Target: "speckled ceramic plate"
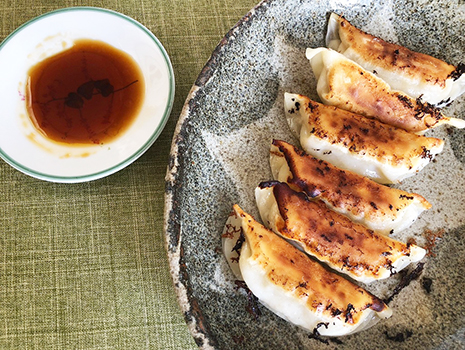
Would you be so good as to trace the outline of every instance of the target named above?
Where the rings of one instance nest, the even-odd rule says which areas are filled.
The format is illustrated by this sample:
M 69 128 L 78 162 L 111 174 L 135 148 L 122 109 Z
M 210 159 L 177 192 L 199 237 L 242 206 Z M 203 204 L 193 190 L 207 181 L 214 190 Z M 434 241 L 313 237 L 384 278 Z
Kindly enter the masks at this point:
M 261 3 L 242 19 L 223 39 L 195 83 L 185 105 L 174 137 L 167 179 L 165 226 L 167 247 L 173 277 L 181 306 L 190 329 L 200 347 L 206 349 L 444 349 L 465 349 L 465 262 L 465 229 L 464 130 L 438 129 L 428 134 L 446 139 L 445 150 L 418 175 L 403 182 L 399 187 L 423 195 L 433 204 L 433 209 L 423 214 L 415 224 L 394 238 L 402 240 L 414 239 L 418 244 L 429 248 L 429 256 L 425 258 L 422 272 L 388 302 L 394 313 L 392 317 L 361 333 L 324 342 L 313 338 L 311 334 L 286 322 L 263 307 L 258 321 L 246 310 L 247 298 L 243 290 L 237 288 L 221 250 L 221 232 L 234 202 L 258 218 L 253 193 L 255 187 L 260 181 L 272 179 L 267 158 L 272 137 L 294 142 L 283 115 L 283 91 L 301 93 L 317 100 L 315 81 L 309 64 L 305 57 L 305 48 L 323 46 L 328 15 L 332 11 L 343 14 L 355 25 L 373 34 L 440 58 L 456 65 L 463 59 L 465 44 L 465 6 L 462 1 L 323 1 L 269 0 Z M 389 298 L 405 274 L 394 275 L 385 282 L 370 284 L 367 288 L 381 298 Z M 465 95 L 445 110 L 446 114 L 465 119 Z M 407 275 L 416 267 L 411 265 Z

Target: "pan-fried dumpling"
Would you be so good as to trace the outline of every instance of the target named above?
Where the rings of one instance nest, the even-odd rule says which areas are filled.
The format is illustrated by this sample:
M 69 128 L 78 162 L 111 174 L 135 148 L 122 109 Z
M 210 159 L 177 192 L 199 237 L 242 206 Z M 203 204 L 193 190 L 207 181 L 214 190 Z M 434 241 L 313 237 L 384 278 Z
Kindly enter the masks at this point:
M 427 103 L 423 103 L 418 99 L 412 98 L 402 92 L 393 89 L 384 81 L 341 54 L 331 49 L 324 48 L 306 49 L 306 55 L 310 62 L 314 73 L 317 79 L 317 92 L 322 101 L 326 104 L 335 106 L 368 117 L 377 119 L 382 122 L 415 133 L 422 133 L 429 129 L 436 127 L 442 124 L 448 124 L 461 128 L 465 128 L 465 120 L 445 117 L 438 109 Z
M 364 32 L 350 24 L 346 19 L 332 12 L 329 20 L 326 38 L 326 46 L 339 52 L 381 78 L 389 84 L 392 89 L 402 91 L 414 98 L 421 98 L 422 101 L 439 106 L 449 103 L 465 92 L 465 65 L 461 64 L 456 67 L 438 59 L 425 54 L 412 51 L 402 46 L 390 43 Z
M 248 287 L 261 303 L 282 318 L 305 329 L 324 336 L 340 336 L 357 332 L 372 326 L 381 319 L 390 317 L 392 312 L 384 302 L 360 287 L 338 275 L 328 270 L 295 247 L 266 228 L 255 220 L 238 206 L 234 205 L 235 216 L 241 219 L 242 231 L 245 239 L 240 252 L 239 264 L 242 276 Z
M 317 159 L 283 141 L 274 140 L 270 150 L 270 164 L 274 179 L 283 182 L 287 182 L 293 190 L 305 192 L 311 198 L 317 198 L 325 202 L 329 208 L 347 216 L 352 220 L 358 222 L 375 231 L 386 234 L 400 231 L 410 226 L 418 217 L 424 211 L 431 208 L 431 204 L 426 199 L 419 195 L 379 184 L 367 178 L 346 170 L 342 170 L 325 161 Z
M 354 279 L 366 283 L 387 278 L 403 269 L 411 263 L 421 260 L 425 256 L 426 250 L 415 245 L 402 243 L 369 229 L 330 209 L 321 200 L 310 200 L 304 192 L 295 192 L 285 183 L 274 181 L 260 184 L 255 191 L 256 201 L 263 223 L 277 234 L 301 247 L 305 252 L 326 263 L 332 268 L 348 275 Z
M 400 129 L 333 106 L 328 106 L 315 102 L 304 96 L 285 93 L 284 104 L 286 117 L 293 132 L 299 137 L 302 148 L 308 153 L 316 157 L 327 161 L 340 168 L 350 170 L 380 183 L 396 183 L 417 173 L 433 159 L 435 155 L 442 151 L 444 143 L 441 139 L 416 135 Z

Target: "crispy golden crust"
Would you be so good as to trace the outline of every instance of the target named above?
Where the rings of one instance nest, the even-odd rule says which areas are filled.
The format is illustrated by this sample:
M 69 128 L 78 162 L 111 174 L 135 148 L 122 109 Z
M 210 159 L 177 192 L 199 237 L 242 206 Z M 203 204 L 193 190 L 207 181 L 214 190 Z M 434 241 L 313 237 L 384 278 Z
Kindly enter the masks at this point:
M 441 139 L 424 137 L 410 133 L 403 130 L 360 115 L 349 112 L 333 106 L 324 105 L 316 102 L 303 95 L 299 95 L 300 101 L 304 101 L 304 105 L 300 104 L 294 108 L 303 108 L 308 119 L 309 128 L 315 136 L 334 144 L 341 144 L 352 152 L 375 159 L 383 163 L 395 166 L 403 165 L 411 169 L 413 167 L 412 160 L 419 157 L 424 158 L 430 157 L 429 150 L 444 144 Z
M 287 143 L 279 140 L 274 140 L 273 145 L 277 147 L 287 160 L 292 176 L 287 182 L 294 190 L 306 192 L 312 198 L 318 196 L 334 207 L 342 208 L 356 216 L 368 216 L 374 218 L 379 217 L 396 219 L 396 212 L 403 209 L 415 200 L 419 201 L 427 210 L 432 206 L 420 195 L 381 185 L 364 177 L 351 172 L 339 169 L 327 162 L 315 158 Z
M 348 218 L 329 209 L 322 201 L 309 199 L 303 192 L 294 192 L 286 183 L 271 182 L 262 184 L 262 188 L 272 187 L 282 220 L 277 226 L 278 231 L 286 238 L 294 240 L 301 243 L 307 252 L 322 261 L 328 262 L 333 268 L 337 268 L 359 277 L 377 279 L 381 277 L 387 277 L 396 271 L 392 263 L 400 258 L 411 254 L 410 246 L 370 230 L 364 226 L 353 222 Z
M 390 43 L 372 35 L 366 33 L 350 24 L 344 17 L 340 16 L 338 18 L 340 24 L 339 35 L 342 41 L 350 45 L 351 49 L 356 52 L 367 61 L 387 70 L 398 73 L 410 78 L 445 87 L 445 80 L 451 77 L 456 69 L 456 67 L 434 57 L 424 54 L 412 51 L 400 45 Z
M 242 229 L 252 253 L 251 258 L 264 269 L 268 278 L 272 283 L 305 302 L 308 309 L 330 318 L 339 317 L 349 324 L 358 324 L 363 310 L 370 309 L 380 312 L 388 308 L 381 300 L 349 281 L 329 271 L 284 240 L 260 224 L 235 204 L 234 209 L 243 220 Z
M 369 117 L 375 118 L 384 123 L 415 133 L 422 132 L 435 126 L 442 120 L 447 119 L 440 111 L 427 103 L 423 103 L 419 100 L 413 99 L 402 93 L 391 90 L 389 86 L 384 81 L 363 69 L 354 62 L 348 60 L 342 61 L 332 67 L 328 74 L 328 78 L 329 92 L 321 97 L 331 101 L 333 105 L 346 110 Z

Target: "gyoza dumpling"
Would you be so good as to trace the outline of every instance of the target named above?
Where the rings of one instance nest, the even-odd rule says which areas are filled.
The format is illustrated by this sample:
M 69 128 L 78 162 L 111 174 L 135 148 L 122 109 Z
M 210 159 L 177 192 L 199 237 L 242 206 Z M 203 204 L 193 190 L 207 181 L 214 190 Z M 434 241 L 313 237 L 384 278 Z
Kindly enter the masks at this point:
M 443 105 L 452 101 L 461 94 L 465 92 L 465 65 L 461 64 L 457 67 L 425 54 L 412 51 L 402 46 L 390 43 L 364 32 L 350 24 L 346 19 L 332 12 L 329 20 L 326 38 L 326 46 L 337 51 L 386 81 L 392 89 L 402 91 L 414 98 L 419 98 L 423 101 L 436 105 Z
M 348 275 L 354 279 L 366 283 L 387 278 L 403 269 L 411 263 L 421 260 L 425 255 L 426 251 L 422 248 L 412 244 L 407 245 L 369 229 L 330 209 L 321 200 L 310 200 L 304 192 L 295 192 L 285 183 L 275 181 L 262 183 L 255 190 L 256 201 L 263 223 L 284 238 L 298 244 L 305 252 L 326 263 L 332 268 Z
M 367 178 L 347 170 L 342 170 L 325 161 L 317 159 L 283 141 L 274 140 L 270 150 L 270 164 L 274 179 L 283 182 L 287 182 L 293 190 L 305 192 L 311 198 L 317 197 L 326 203 L 330 208 L 375 231 L 386 234 L 400 231 L 410 226 L 423 211 L 431 208 L 431 204 L 420 195 L 389 187 L 379 184 Z
M 448 124 L 461 128 L 465 128 L 465 120 L 445 117 L 438 109 L 411 97 L 402 92 L 393 89 L 384 81 L 341 54 L 331 49 L 324 48 L 306 49 L 306 55 L 310 62 L 314 73 L 317 79 L 317 92 L 322 101 L 326 104 L 335 106 L 358 114 L 377 119 L 382 122 L 415 133 L 422 133 L 429 129 L 436 127 L 442 124 Z
M 390 317 L 392 312 L 384 302 L 358 286 L 325 268 L 289 243 L 272 232 L 256 221 L 238 206 L 234 205 L 235 216 L 241 219 L 242 231 L 245 238 L 240 253 L 239 264 L 242 276 L 248 287 L 263 305 L 284 319 L 303 328 L 324 336 L 340 336 L 354 333 L 372 326 L 381 319 Z
M 435 155 L 442 151 L 444 143 L 441 139 L 416 135 L 400 129 L 333 106 L 328 106 L 315 102 L 304 96 L 286 93 L 284 100 L 285 113 L 289 124 L 294 133 L 299 137 L 302 148 L 308 153 L 316 157 L 327 161 L 340 168 L 350 170 L 380 183 L 396 183 L 417 173 L 433 159 Z

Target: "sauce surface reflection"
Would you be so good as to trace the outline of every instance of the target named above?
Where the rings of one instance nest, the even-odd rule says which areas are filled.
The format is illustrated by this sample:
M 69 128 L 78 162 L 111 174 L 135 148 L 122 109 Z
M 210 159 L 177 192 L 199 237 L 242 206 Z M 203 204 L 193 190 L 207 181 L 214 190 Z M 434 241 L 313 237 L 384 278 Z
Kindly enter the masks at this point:
M 138 114 L 144 99 L 145 89 L 145 84 L 142 72 L 131 56 L 103 42 L 89 39 L 76 40 L 74 45 L 69 49 L 40 62 L 29 70 L 26 91 L 26 99 L 28 115 L 36 128 L 48 138 L 56 142 L 72 144 L 102 144 L 107 143 L 122 135 Z

